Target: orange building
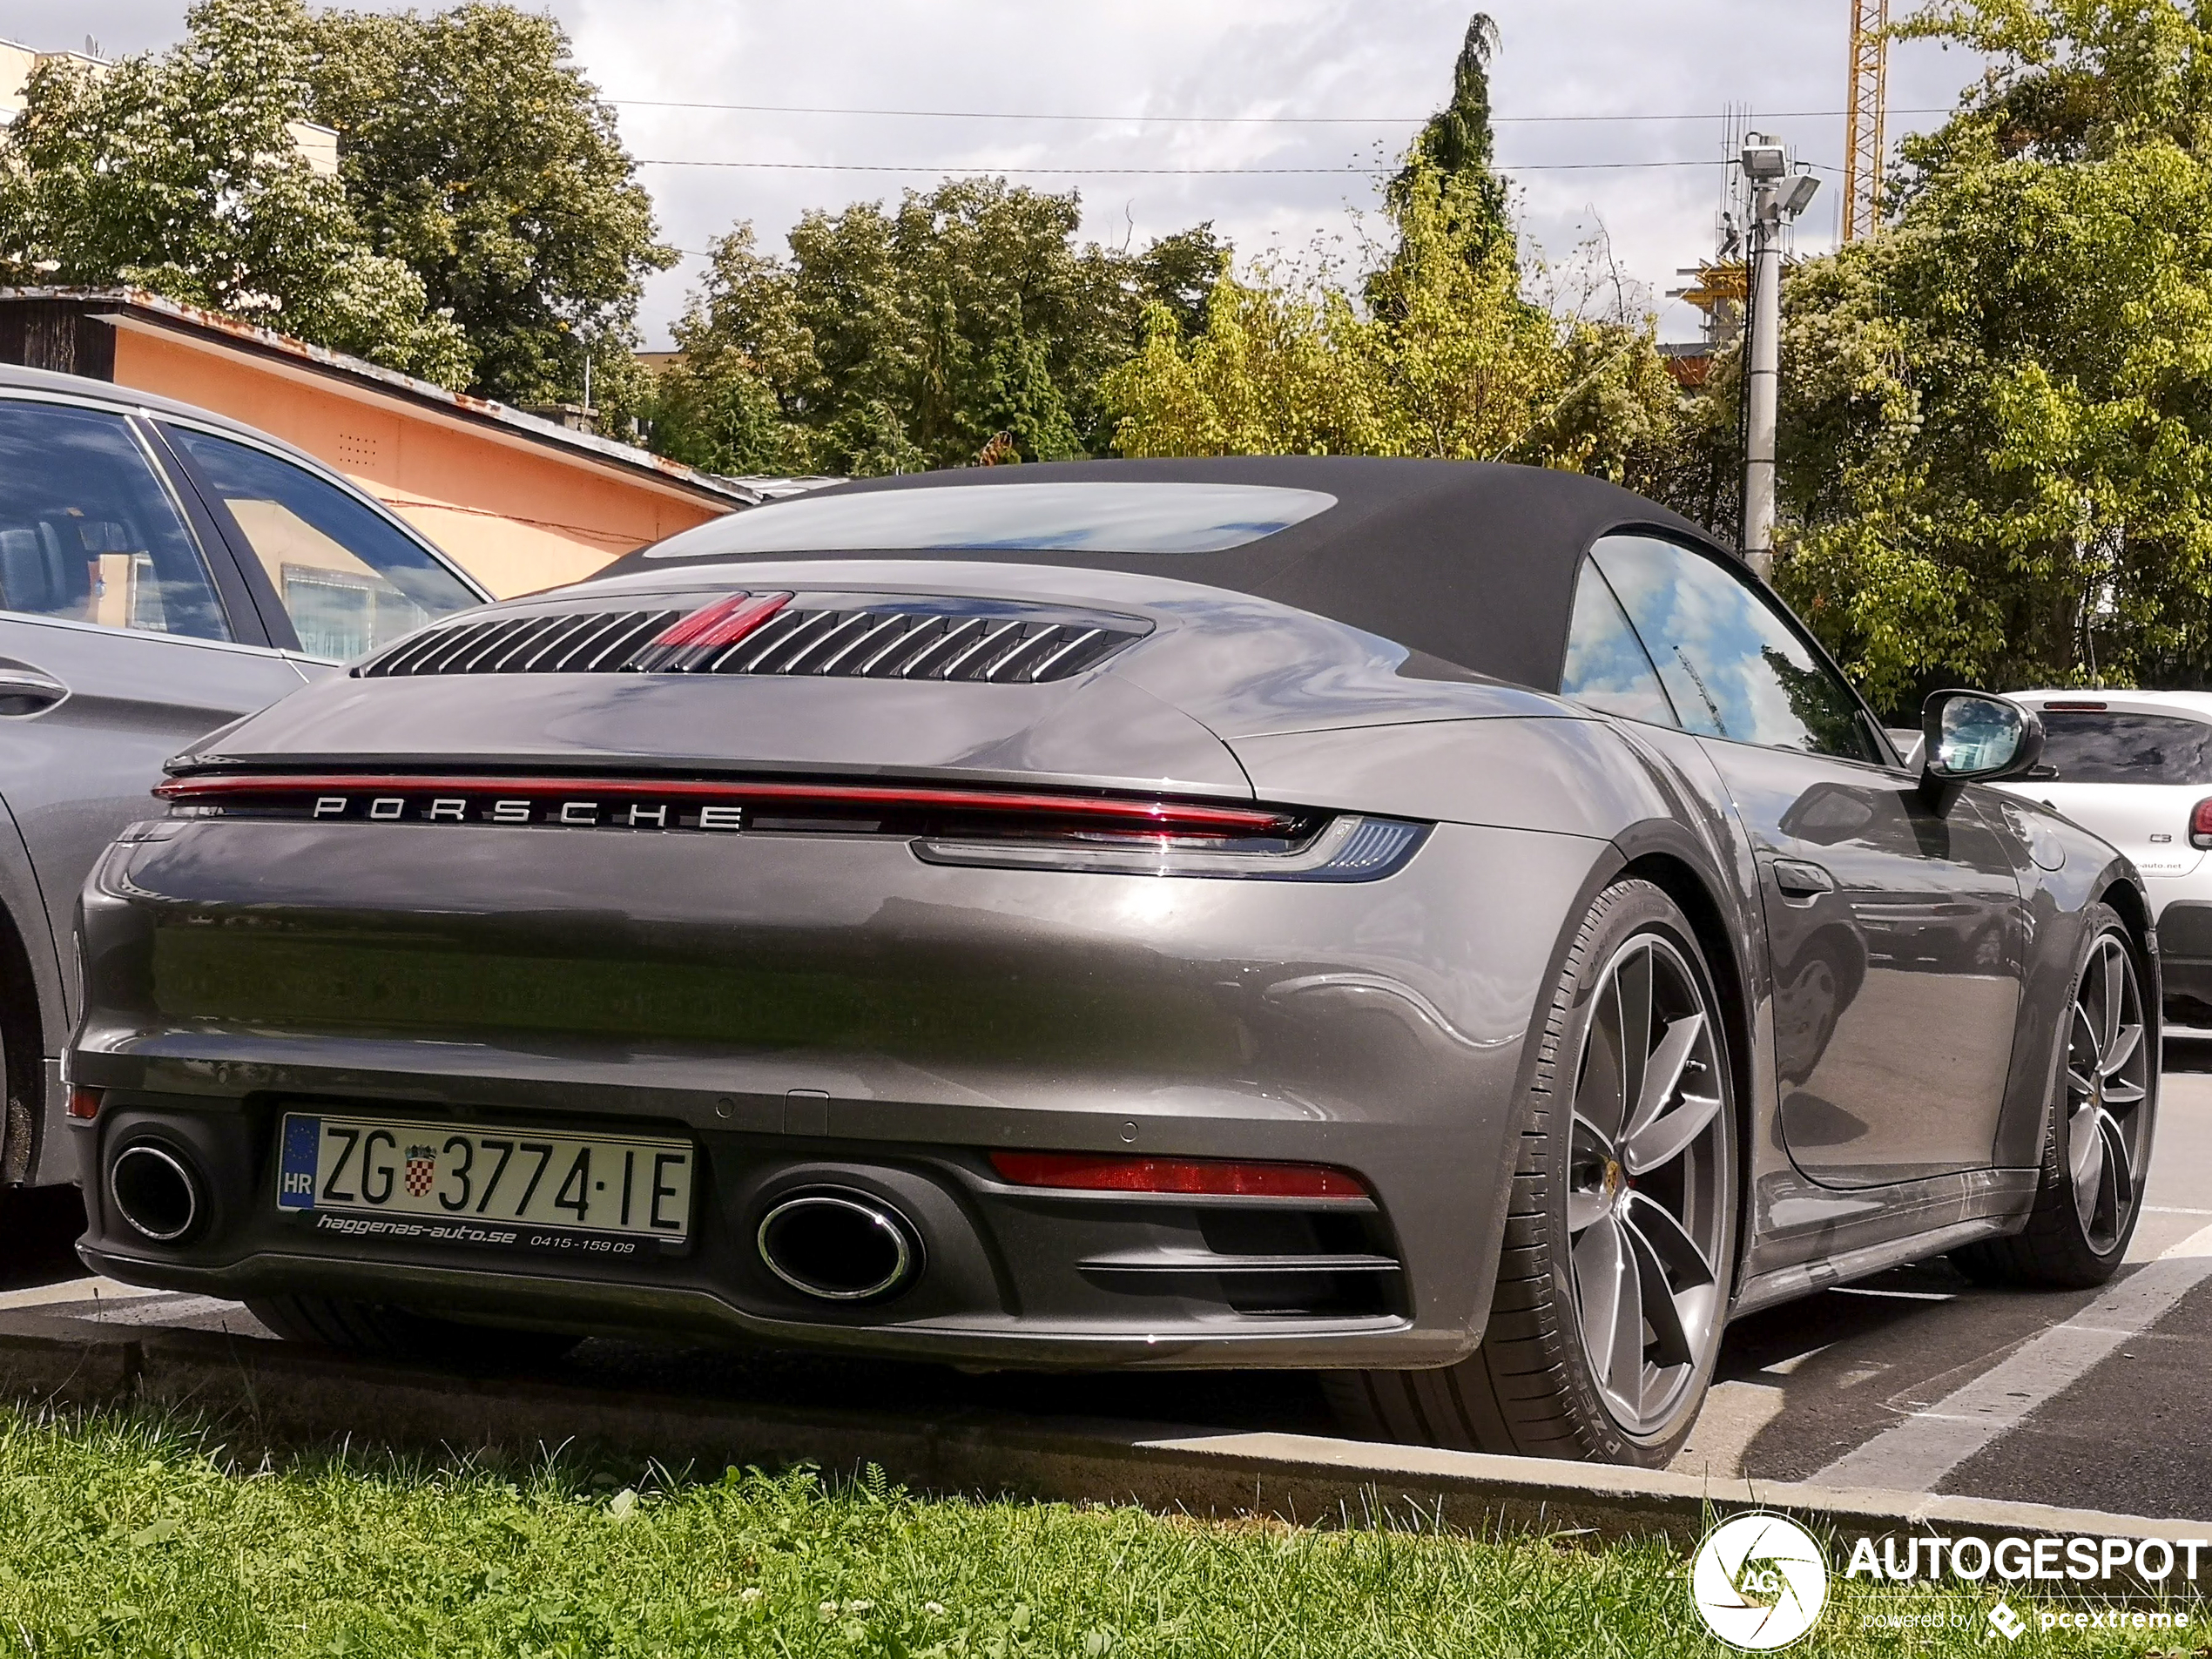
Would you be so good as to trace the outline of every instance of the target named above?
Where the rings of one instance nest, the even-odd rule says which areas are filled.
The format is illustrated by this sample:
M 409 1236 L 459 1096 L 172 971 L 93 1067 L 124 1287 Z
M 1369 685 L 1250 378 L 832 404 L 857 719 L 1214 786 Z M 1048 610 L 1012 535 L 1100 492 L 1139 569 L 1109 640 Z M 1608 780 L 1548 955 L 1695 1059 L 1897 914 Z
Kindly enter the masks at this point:
M 486 400 L 474 398 L 221 314 L 134 290 L 0 288 L 0 361 L 77 374 L 190 402 L 253 425 L 311 454 L 386 502 L 502 597 L 577 581 L 625 551 L 781 492 L 699 473 L 644 451 Z

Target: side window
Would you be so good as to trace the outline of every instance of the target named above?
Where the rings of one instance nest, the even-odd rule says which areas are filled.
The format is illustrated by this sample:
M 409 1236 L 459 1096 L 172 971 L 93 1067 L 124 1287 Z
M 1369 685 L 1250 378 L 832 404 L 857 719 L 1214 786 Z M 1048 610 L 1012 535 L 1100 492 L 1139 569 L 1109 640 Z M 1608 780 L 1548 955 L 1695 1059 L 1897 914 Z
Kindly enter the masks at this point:
M 1674 543 L 1646 536 L 1603 537 L 1591 551 L 1641 637 L 1686 729 L 1745 742 L 1871 762 L 1879 759 L 1863 727 L 1856 698 L 1761 593 L 1713 558 Z
M 1580 574 L 1561 689 L 1563 696 L 1597 709 L 1635 720 L 1672 726 L 1680 723 L 1651 662 L 1601 571 L 1586 559 Z
M 228 512 L 283 601 L 306 652 L 342 661 L 381 647 L 432 618 L 481 602 L 427 550 L 360 502 L 306 469 L 253 447 L 189 428 L 165 425 L 164 428 Z
M 0 402 L 0 609 L 116 627 L 220 640 L 232 637 L 202 554 L 157 471 L 122 415 L 24 401 Z

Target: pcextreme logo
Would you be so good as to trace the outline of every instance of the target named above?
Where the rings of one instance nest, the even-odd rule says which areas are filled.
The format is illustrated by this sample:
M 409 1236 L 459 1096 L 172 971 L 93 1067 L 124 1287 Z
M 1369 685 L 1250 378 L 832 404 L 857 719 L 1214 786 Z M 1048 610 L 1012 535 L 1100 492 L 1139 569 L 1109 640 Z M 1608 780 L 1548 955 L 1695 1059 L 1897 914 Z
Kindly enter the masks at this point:
M 1690 1570 L 1690 1596 L 1706 1626 L 1720 1641 L 1742 1650 L 1765 1651 L 1784 1648 L 1801 1638 L 1817 1624 L 1828 1596 L 1829 1566 L 1822 1544 L 1797 1522 L 1780 1515 L 1753 1511 L 1735 1516 L 1712 1528 L 1696 1551 Z

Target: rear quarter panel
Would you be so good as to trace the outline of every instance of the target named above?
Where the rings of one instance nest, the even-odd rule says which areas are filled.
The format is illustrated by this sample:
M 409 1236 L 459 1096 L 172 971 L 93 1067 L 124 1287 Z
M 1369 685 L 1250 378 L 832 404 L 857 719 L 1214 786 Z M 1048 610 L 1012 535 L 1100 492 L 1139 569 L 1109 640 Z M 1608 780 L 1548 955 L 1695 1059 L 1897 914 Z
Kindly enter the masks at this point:
M 2080 955 L 2087 947 L 2093 906 L 2118 892 L 2115 907 L 2131 924 L 2153 914 L 2145 887 L 2128 860 L 2105 840 L 2060 813 L 2012 791 L 1978 787 L 1971 792 L 1988 819 L 2008 829 L 2020 883 L 2027 922 L 2020 1010 L 2012 1069 L 1992 1158 L 1999 1168 L 2029 1169 L 2039 1163 Z M 2157 957 L 2146 952 L 2148 1018 L 2158 1022 Z M 2137 913 L 2131 916 L 2127 899 L 2132 896 Z

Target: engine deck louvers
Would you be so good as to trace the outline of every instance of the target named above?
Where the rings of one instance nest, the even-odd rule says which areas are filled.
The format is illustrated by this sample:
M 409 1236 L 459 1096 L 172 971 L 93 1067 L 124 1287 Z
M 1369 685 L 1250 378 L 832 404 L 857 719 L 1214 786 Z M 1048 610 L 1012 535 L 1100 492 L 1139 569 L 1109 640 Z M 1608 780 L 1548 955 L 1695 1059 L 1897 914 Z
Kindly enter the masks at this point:
M 817 596 L 735 594 L 698 609 L 536 613 L 446 624 L 419 633 L 353 671 L 368 678 L 478 674 L 652 672 L 834 677 L 1030 684 L 1062 680 L 1089 669 L 1142 637 L 1147 630 L 1130 618 L 963 606 L 957 610 Z

